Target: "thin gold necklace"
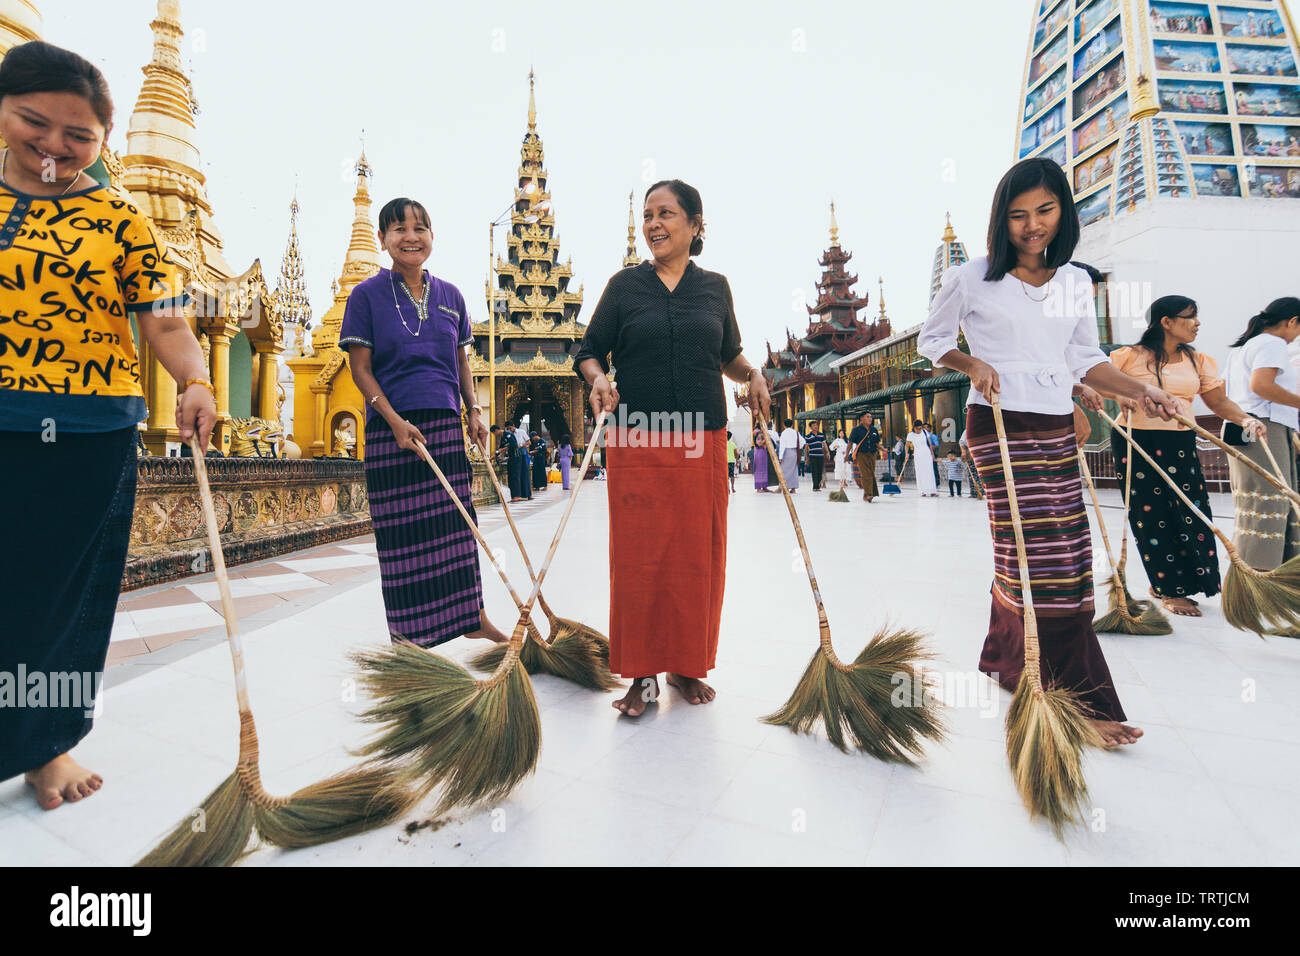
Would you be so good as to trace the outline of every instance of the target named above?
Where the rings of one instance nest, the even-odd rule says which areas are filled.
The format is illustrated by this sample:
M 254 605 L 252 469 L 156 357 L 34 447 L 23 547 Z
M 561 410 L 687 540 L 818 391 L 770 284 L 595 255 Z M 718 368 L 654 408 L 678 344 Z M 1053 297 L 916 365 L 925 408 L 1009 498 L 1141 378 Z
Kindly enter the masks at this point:
M 6 147 L 0 150 L 0 183 L 4 183 L 7 188 L 11 188 L 5 178 L 4 173 L 7 166 L 7 160 L 8 148 Z M 79 170 L 62 193 L 56 194 L 59 196 L 67 195 L 75 184 L 79 181 L 81 174 Z
M 1036 287 L 1047 289 L 1047 293 L 1041 299 L 1033 297 L 1029 292 L 1029 287 L 1020 276 L 1015 273 L 1013 268 L 1012 273 L 1020 283 L 1025 296 L 1034 302 L 1038 303 L 1045 302 L 1050 296 L 1051 292 L 1049 287 L 1051 282 L 1055 275 L 1057 270 L 1053 269 L 1047 280 L 1042 287 Z M 1014 267 L 1019 269 L 1019 266 Z

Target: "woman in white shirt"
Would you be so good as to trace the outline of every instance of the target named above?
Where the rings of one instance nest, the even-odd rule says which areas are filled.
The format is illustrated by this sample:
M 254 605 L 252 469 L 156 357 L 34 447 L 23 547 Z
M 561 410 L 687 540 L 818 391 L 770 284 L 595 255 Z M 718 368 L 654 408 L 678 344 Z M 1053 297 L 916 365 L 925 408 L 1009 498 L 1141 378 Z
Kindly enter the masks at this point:
M 829 448 L 834 457 L 834 479 L 839 482 L 839 490 L 844 491 L 848 478 L 848 462 L 847 453 L 849 446 L 845 438 L 844 429 L 837 429 L 837 434 L 835 440 L 831 442 Z
M 923 496 L 937 496 L 937 484 L 934 474 L 934 460 L 928 432 L 924 431 L 920 421 L 916 421 L 906 440 L 911 449 L 911 455 L 915 462 L 915 471 L 919 493 Z
M 1245 411 L 1264 422 L 1267 442 L 1291 487 L 1296 489 L 1298 480 L 1292 437 L 1296 433 L 1300 400 L 1300 378 L 1287 347 L 1300 336 L 1300 298 L 1290 297 L 1278 299 L 1252 318 L 1244 334 L 1233 343 L 1228 362 L 1228 396 Z M 1260 570 L 1273 570 L 1300 553 L 1300 521 L 1282 494 L 1247 467 L 1230 459 L 1230 478 L 1236 511 L 1234 542 L 1245 562 Z M 1272 467 L 1259 441 L 1238 449 L 1272 474 Z
M 800 451 L 806 443 L 805 439 L 793 428 L 793 420 L 787 418 L 784 422 L 784 431 L 780 434 L 778 450 L 780 465 L 786 485 L 793 495 L 799 486 L 798 463 Z
M 1093 627 L 1092 546 L 1082 495 L 1073 417 L 1072 388 L 1078 379 L 1164 420 L 1179 407 L 1173 396 L 1119 372 L 1099 349 L 1093 283 L 1085 270 L 1069 264 L 1080 234 L 1079 220 L 1066 176 L 1055 162 L 1039 157 L 1020 162 L 1005 175 L 996 190 L 988 235 L 988 254 L 948 271 L 918 341 L 918 352 L 937 365 L 964 372 L 971 378 L 966 440 L 986 493 L 993 539 L 995 579 L 990 624 L 979 667 L 1014 692 L 1024 665 L 1024 621 L 1017 555 L 998 441 L 988 396 L 997 394 L 1003 411 L 1021 516 L 1030 532 L 1028 564 L 1039 628 L 1044 676 L 1055 685 L 1073 689 L 1092 712 L 1094 725 L 1108 745 L 1133 744 L 1143 732 L 1122 722 L 1126 719 Z M 971 354 L 958 350 L 958 333 L 964 332 Z

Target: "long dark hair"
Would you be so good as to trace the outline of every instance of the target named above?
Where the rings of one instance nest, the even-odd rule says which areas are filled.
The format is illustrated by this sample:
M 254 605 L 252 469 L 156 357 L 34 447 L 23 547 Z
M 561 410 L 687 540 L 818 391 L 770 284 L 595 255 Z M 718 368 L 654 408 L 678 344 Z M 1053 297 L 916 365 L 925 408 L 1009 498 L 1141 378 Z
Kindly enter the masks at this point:
M 703 222 L 702 197 L 697 189 L 679 179 L 657 181 L 646 190 L 645 199 L 658 188 L 667 187 L 672 191 L 689 220 L 694 221 L 698 216 L 701 226 L 699 234 L 693 239 L 689 249 L 689 255 L 694 256 L 699 255 L 703 248 Z
M 86 99 L 107 133 L 112 127 L 113 106 L 105 76 L 97 67 L 76 53 L 41 41 L 32 41 L 13 47 L 0 61 L 0 96 L 48 92 L 73 93 Z
M 1246 331 L 1230 346 L 1234 348 L 1239 347 L 1266 330 L 1300 315 L 1300 297 L 1282 297 L 1272 302 L 1262 311 L 1250 319 Z
M 1168 363 L 1165 347 L 1165 331 L 1162 323 L 1163 319 L 1176 317 L 1187 308 L 1198 309 L 1195 301 L 1187 297 L 1179 295 L 1168 295 L 1156 299 L 1147 311 L 1147 327 L 1137 344 L 1147 349 L 1154 357 L 1154 370 L 1159 386 L 1163 389 L 1162 368 Z M 1186 355 L 1195 362 L 1195 350 L 1186 343 L 1178 345 L 1178 351 Z
M 1062 210 L 1057 233 L 1045 252 L 1046 265 L 1050 268 L 1057 268 L 1069 262 L 1079 241 L 1080 225 L 1069 182 L 1063 170 L 1055 161 L 1041 156 L 1020 161 L 1006 173 L 996 188 L 990 218 L 987 240 L 989 267 L 985 276 L 986 281 L 999 281 L 1018 263 L 1017 251 L 1011 241 L 1007 219 L 1011 203 L 1019 196 L 1043 186 L 1056 196 Z
M 421 221 L 426 228 L 432 229 L 430 216 L 426 208 L 420 202 L 404 197 L 399 197 L 388 202 L 381 208 L 378 221 L 378 231 L 382 234 L 387 232 L 388 228 L 405 220 L 408 210 L 415 212 L 417 220 Z

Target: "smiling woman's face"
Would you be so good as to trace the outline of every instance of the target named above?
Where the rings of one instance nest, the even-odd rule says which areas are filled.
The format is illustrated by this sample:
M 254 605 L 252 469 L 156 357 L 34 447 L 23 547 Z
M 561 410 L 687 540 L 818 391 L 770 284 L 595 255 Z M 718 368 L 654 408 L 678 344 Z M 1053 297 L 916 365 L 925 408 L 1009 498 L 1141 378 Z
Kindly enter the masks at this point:
M 1051 190 L 1041 186 L 1015 197 L 1010 203 L 1008 211 L 1008 227 L 1010 240 L 1020 254 L 1042 259 L 1047 249 L 1056 236 L 1060 226 L 1062 211 L 1060 201 Z
M 0 133 L 8 145 L 10 163 L 17 164 L 28 178 L 50 182 L 67 181 L 95 162 L 99 155 L 107 131 L 96 115 L 89 101 L 77 94 L 68 92 L 43 92 L 7 95 L 0 99 Z M 12 176 L 12 167 L 5 172 Z
M 433 242 L 431 230 L 414 207 L 408 205 L 404 220 L 393 223 L 379 237 L 384 249 L 390 256 L 396 266 L 414 269 L 419 269 L 430 256 Z
M 643 213 L 643 236 L 655 259 L 662 261 L 685 254 L 689 256 L 689 248 L 699 228 L 697 223 L 688 218 L 672 189 L 666 186 L 661 186 L 646 197 Z

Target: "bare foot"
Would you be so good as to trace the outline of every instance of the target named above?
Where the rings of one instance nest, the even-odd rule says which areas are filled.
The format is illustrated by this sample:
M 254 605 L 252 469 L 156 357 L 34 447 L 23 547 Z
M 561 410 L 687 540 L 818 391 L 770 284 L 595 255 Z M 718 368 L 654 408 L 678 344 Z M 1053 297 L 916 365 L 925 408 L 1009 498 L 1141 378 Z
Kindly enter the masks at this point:
M 65 753 L 39 768 L 25 773 L 24 779 L 34 787 L 39 805 L 46 811 L 55 809 L 65 801 L 76 802 L 91 795 L 103 785 L 103 778 L 81 766 Z
M 508 636 L 495 627 L 486 616 L 485 609 L 480 609 L 480 615 L 481 627 L 475 631 L 467 632 L 464 636 L 471 639 L 484 639 L 496 643 L 502 643 L 508 641 Z
M 1094 728 L 1103 740 L 1105 746 L 1109 748 L 1135 743 L 1144 734 L 1141 729 L 1114 721 L 1098 720 L 1091 720 Z
M 1159 600 L 1167 611 L 1173 614 L 1182 616 L 1197 617 L 1203 616 L 1196 601 L 1183 597 L 1168 597 L 1157 594 L 1152 587 L 1149 593 Z
M 716 695 L 716 691 L 699 679 L 686 677 L 678 674 L 669 673 L 666 678 L 669 685 L 677 688 L 684 698 L 691 704 L 700 704 L 712 701 Z
M 630 717 L 640 717 L 649 705 L 657 700 L 659 693 L 659 688 L 656 674 L 644 677 L 637 678 L 623 697 L 612 702 L 612 706 L 623 714 Z

